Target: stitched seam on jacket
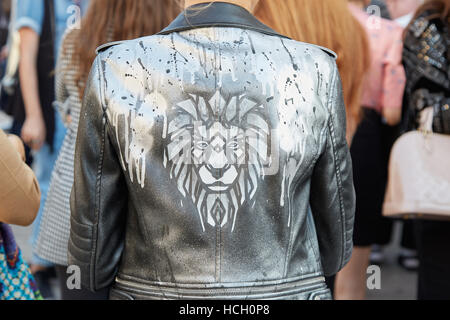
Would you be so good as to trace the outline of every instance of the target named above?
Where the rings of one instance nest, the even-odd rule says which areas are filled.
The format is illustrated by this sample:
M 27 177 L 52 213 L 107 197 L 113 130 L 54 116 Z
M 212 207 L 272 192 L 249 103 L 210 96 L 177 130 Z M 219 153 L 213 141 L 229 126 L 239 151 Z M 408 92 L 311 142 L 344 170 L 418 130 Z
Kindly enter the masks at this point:
M 74 241 L 72 237 L 70 237 L 68 243 L 71 247 L 73 247 L 77 250 L 82 251 L 80 252 L 85 252 L 86 250 L 82 248 L 79 247 Z M 76 259 L 80 261 L 86 264 L 90 263 L 90 258 L 85 260 L 84 261 L 82 257 Z
M 308 219 L 312 219 L 311 223 L 314 224 L 314 219 L 311 211 L 311 217 L 307 217 L 310 215 L 308 211 L 306 218 L 306 228 L 307 240 L 312 250 L 315 260 L 315 261 L 319 263 L 320 270 L 323 272 L 323 269 L 321 261 L 320 252 L 317 252 L 315 245 L 318 245 L 317 240 L 317 230 L 316 228 L 312 229 L 308 220 Z M 316 242 L 314 245 L 313 241 L 313 237 L 315 237 L 316 241 Z
M 293 235 L 292 230 L 292 226 L 289 231 L 290 232 L 288 248 L 286 252 L 285 259 L 284 274 L 285 278 L 287 276 L 288 264 L 288 259 L 291 257 L 293 249 L 293 238 L 292 240 Z M 298 179 L 295 186 L 292 190 L 296 190 L 299 184 L 302 177 L 304 176 L 305 172 L 309 172 L 309 171 L 314 164 L 318 157 L 315 157 L 308 166 Z
M 296 190 L 301 180 L 311 168 L 315 166 L 317 162 L 324 150 L 324 147 L 320 147 L 324 145 L 326 140 L 326 133 L 327 125 L 326 126 L 325 124 L 320 133 L 318 141 L 319 141 L 319 146 L 316 151 L 314 156 L 307 168 L 302 172 L 301 172 L 293 189 L 294 190 Z M 287 276 L 288 268 L 288 259 L 292 254 L 293 249 L 292 236 L 292 230 L 290 230 L 290 234 L 288 248 L 285 257 L 284 271 L 283 273 L 285 277 Z M 328 121 L 328 119 L 325 123 L 326 125 Z M 317 232 L 316 235 L 317 237 Z
M 221 283 L 213 282 L 170 282 L 155 280 L 150 280 L 118 272 L 117 278 L 122 280 L 135 282 L 144 285 L 167 287 L 173 289 L 188 289 L 192 288 L 203 289 L 219 289 L 228 288 L 245 287 L 249 288 L 257 286 L 278 286 L 295 282 L 323 276 L 323 272 L 313 272 L 302 274 L 301 276 L 277 278 L 269 280 L 240 281 L 236 282 L 219 282 Z
M 308 167 L 301 175 L 299 179 L 295 188 L 296 189 L 301 179 L 309 171 L 311 167 L 315 166 L 318 160 L 325 150 L 326 138 L 326 133 L 328 126 L 329 116 L 328 116 L 324 126 L 321 131 L 318 139 L 319 143 L 319 147 L 317 149 L 313 159 Z M 321 270 L 318 271 L 323 273 L 323 268 L 320 257 L 320 252 L 316 252 L 311 237 L 307 237 L 307 241 L 308 241 L 315 255 L 316 260 L 318 259 L 320 264 Z M 309 229 L 309 234 L 316 237 L 317 241 L 317 229 L 315 229 L 315 233 L 313 233 L 309 226 L 306 220 L 307 226 L 307 233 Z M 309 205 L 311 208 L 310 200 Z M 312 217 L 314 224 L 314 218 Z
M 330 117 L 329 113 L 328 115 L 324 127 L 323 127 L 319 136 L 319 144 L 320 148 L 318 148 L 315 156 L 312 162 L 315 165 L 322 154 L 325 152 L 327 141 L 326 133 L 328 128 L 328 124 Z M 316 259 L 318 259 L 320 264 L 321 270 L 322 273 L 324 268 L 322 264 L 320 252 L 320 247 L 318 252 L 315 250 L 314 245 L 311 238 L 308 238 L 310 244 L 313 249 L 313 250 L 316 255 Z M 317 229 L 316 227 L 314 235 L 311 229 L 310 232 L 311 234 L 316 237 L 316 241 L 318 241 Z M 314 224 L 314 216 L 310 217 L 313 219 L 312 223 Z M 309 225 L 307 228 L 310 229 Z M 318 246 L 318 242 L 316 243 Z M 312 212 L 312 207 L 311 210 Z
M 100 68 L 101 64 L 97 60 L 97 68 L 99 85 L 99 89 L 100 101 L 102 109 L 102 138 L 100 150 L 100 154 L 98 162 L 96 182 L 96 199 L 95 217 L 96 221 L 93 227 L 93 231 L 95 234 L 95 241 L 93 244 L 91 262 L 91 288 L 96 288 L 96 268 L 97 252 L 98 234 L 99 218 L 101 203 L 101 184 L 103 169 L 104 159 L 105 137 L 105 132 L 106 126 L 103 122 L 105 115 L 104 103 L 102 91 L 103 87 L 103 84 L 101 80 L 101 70 Z
M 343 203 L 342 185 L 341 172 L 339 166 L 340 161 L 337 149 L 337 147 L 334 124 L 334 118 L 331 107 L 329 108 L 330 116 L 328 126 L 330 130 L 331 141 L 332 143 L 336 175 L 337 189 L 339 200 L 341 221 L 342 235 L 342 242 L 341 255 L 339 259 L 339 269 L 341 269 L 344 258 L 346 246 L 346 238 L 345 215 L 345 211 Z M 331 83 L 332 90 L 334 90 L 337 79 L 338 71 L 336 66 Z M 333 95 L 328 102 L 328 105 L 333 102 L 333 98 L 335 98 L 335 95 Z

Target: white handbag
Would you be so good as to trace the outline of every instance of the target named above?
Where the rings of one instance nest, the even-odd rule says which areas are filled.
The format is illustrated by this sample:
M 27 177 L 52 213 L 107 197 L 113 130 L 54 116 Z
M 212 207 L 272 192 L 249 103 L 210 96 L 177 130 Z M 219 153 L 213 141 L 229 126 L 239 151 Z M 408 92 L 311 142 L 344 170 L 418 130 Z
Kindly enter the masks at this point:
M 388 183 L 383 208 L 383 216 L 392 217 L 450 220 L 450 135 L 437 134 L 432 132 L 433 108 L 427 108 L 421 112 L 421 130 L 409 132 L 401 136 L 395 143 L 391 152 L 389 167 Z

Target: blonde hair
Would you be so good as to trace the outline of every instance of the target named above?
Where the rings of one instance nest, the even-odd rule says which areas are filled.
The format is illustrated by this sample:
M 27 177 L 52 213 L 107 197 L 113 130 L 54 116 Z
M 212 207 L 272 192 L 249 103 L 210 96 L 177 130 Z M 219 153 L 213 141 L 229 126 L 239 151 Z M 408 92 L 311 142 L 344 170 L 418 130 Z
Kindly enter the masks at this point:
M 351 13 L 346 0 L 261 0 L 256 9 L 255 14 L 260 20 L 279 32 L 296 40 L 314 44 L 329 48 L 338 54 L 337 64 L 341 75 L 347 114 L 348 137 L 352 135 L 361 119 L 361 107 L 360 103 L 365 73 L 370 66 L 369 46 L 365 30 Z

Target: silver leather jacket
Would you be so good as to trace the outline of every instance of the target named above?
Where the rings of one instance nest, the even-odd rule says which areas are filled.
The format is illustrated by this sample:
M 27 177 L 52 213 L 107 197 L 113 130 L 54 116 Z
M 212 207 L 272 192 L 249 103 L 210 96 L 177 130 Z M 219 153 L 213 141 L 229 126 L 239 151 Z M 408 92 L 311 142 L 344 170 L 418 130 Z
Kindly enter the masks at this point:
M 345 137 L 346 121 L 340 78 L 333 53 L 325 49 L 291 40 L 276 33 L 262 24 L 243 8 L 229 4 L 217 2 L 199 13 L 184 12 L 161 34 L 110 45 L 100 48 L 89 78 L 81 115 L 75 159 L 75 181 L 71 201 L 72 211 L 69 262 L 81 268 L 83 286 L 96 290 L 113 285 L 111 299 L 237 298 L 308 299 L 331 298 L 324 281 L 324 275 L 333 275 L 345 265 L 351 255 L 354 201 L 351 159 Z

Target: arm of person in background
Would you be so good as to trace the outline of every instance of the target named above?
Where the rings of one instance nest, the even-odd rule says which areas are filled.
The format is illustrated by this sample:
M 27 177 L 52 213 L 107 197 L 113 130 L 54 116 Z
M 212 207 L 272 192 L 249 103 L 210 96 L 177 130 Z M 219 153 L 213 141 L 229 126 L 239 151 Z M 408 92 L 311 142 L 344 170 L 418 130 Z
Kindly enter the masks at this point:
M 128 201 L 126 192 L 116 186 L 126 185 L 121 165 L 113 144 L 108 133 L 109 122 L 106 115 L 105 104 L 103 97 L 103 88 L 100 56 L 98 56 L 93 65 L 92 70 L 86 85 L 86 91 L 81 109 L 75 156 L 74 181 L 71 197 L 71 225 L 68 260 L 70 265 L 78 265 L 81 269 L 81 282 L 83 287 L 95 291 L 108 287 L 113 283 L 116 274 L 123 249 L 124 241 L 125 212 Z
M 66 71 L 68 67 L 67 64 L 71 62 L 71 58 L 67 54 L 67 49 L 66 44 L 68 39 L 74 31 L 70 30 L 72 31 L 67 32 L 63 38 L 62 44 L 59 51 L 56 67 L 55 78 L 55 92 L 56 102 L 55 106 L 65 124 L 67 125 L 71 123 L 70 111 L 69 94 L 65 83 Z
M 401 107 L 395 107 L 390 108 L 383 108 L 382 110 L 382 114 L 383 118 L 388 125 L 390 126 L 394 126 L 400 123 L 401 119 L 402 111 Z
M 9 50 L 8 46 L 5 45 L 4 47 L 0 48 L 1 49 L 0 52 L 0 62 L 1 62 L 7 59 L 9 51 Z
M 17 4 L 15 27 L 19 32 L 20 36 L 20 51 L 19 74 L 21 89 L 25 107 L 26 118 L 22 128 L 21 136 L 24 142 L 34 150 L 38 150 L 44 145 L 46 134 L 46 129 L 41 107 L 40 100 L 38 83 L 37 62 L 40 34 L 42 30 L 43 17 L 44 13 L 43 0 L 19 0 Z
M 12 136 L 9 139 L 6 134 L 0 130 L 0 222 L 24 226 L 30 225 L 34 220 L 38 211 L 40 202 L 40 191 L 37 181 L 33 172 L 23 161 L 25 155 L 23 145 L 18 137 Z
M 352 161 L 346 139 L 346 115 L 341 82 L 337 67 L 335 64 L 330 83 L 330 91 L 329 99 L 324 104 L 328 108 L 329 118 L 324 134 L 325 146 L 312 175 L 310 203 L 316 228 L 323 269 L 325 276 L 335 275 L 350 259 L 353 246 L 353 227 L 355 207 L 355 193 L 353 183 Z
M 406 81 L 406 77 L 404 68 L 402 64 L 403 38 L 403 28 L 399 26 L 392 24 L 392 31 L 390 34 L 392 41 L 388 51 L 386 54 L 384 62 L 383 87 L 382 108 L 381 110 L 382 116 L 388 125 L 394 126 L 400 123 L 402 115 L 402 109 L 403 97 Z
M 34 150 L 40 150 L 45 141 L 46 133 L 46 129 L 41 107 L 38 87 L 37 58 L 39 42 L 39 36 L 30 28 L 22 28 L 20 31 L 20 51 L 19 74 L 22 94 L 24 102 L 26 118 L 22 128 L 21 135 L 24 142 Z

